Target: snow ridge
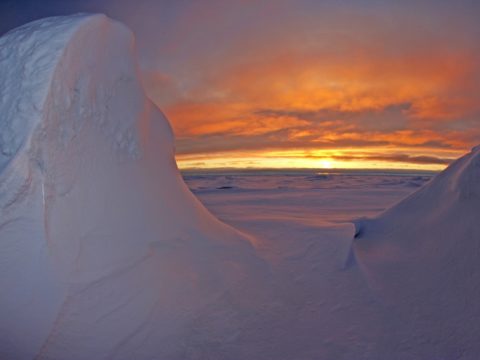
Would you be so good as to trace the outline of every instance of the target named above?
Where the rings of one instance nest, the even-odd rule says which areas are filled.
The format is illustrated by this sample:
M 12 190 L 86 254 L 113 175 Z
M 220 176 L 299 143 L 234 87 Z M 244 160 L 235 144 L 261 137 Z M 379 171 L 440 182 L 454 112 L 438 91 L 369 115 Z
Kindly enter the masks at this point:
M 249 238 L 214 218 L 189 191 L 178 172 L 174 158 L 173 134 L 167 119 L 144 94 L 137 68 L 133 35 L 125 26 L 102 15 L 80 15 L 39 20 L 14 30 L 0 39 L 0 232 L 0 287 L 5 290 L 0 295 L 0 358 L 31 359 L 84 359 L 88 358 L 149 359 L 153 353 L 160 358 L 181 358 L 183 332 L 189 331 L 187 325 L 206 305 L 228 294 L 236 299 L 236 305 L 228 305 L 229 312 L 242 311 L 242 287 L 253 286 L 266 273 L 263 263 L 256 255 Z M 230 328 L 235 331 L 235 324 L 221 324 Z
M 480 285 L 480 224 L 477 217 L 480 212 L 480 147 L 475 147 L 470 153 L 457 160 L 425 186 L 376 218 L 359 220 L 356 224 L 356 235 L 353 244 L 355 259 L 370 285 L 381 298 L 405 318 L 411 320 L 415 331 L 411 332 L 412 339 L 432 339 L 441 344 L 468 344 L 469 351 L 479 351 L 480 337 L 477 326 L 470 321 L 480 316 Z

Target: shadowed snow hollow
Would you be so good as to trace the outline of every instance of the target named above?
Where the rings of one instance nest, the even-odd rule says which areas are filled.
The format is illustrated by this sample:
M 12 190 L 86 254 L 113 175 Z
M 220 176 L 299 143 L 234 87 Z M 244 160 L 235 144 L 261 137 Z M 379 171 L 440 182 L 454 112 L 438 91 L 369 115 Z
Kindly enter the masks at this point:
M 187 330 L 185 326 L 202 307 L 227 294 L 233 299 L 229 304 L 231 311 L 249 306 L 247 299 L 241 295 L 242 288 L 266 272 L 247 238 L 210 215 L 189 191 L 175 166 L 172 130 L 163 115 L 146 97 L 139 80 L 134 55 L 134 40 L 130 31 L 120 24 L 100 15 L 79 15 L 40 20 L 15 29 L 0 39 L 0 303 L 0 359 L 141 359 L 182 357 L 182 337 L 175 336 Z M 234 327 L 228 319 L 217 327 Z

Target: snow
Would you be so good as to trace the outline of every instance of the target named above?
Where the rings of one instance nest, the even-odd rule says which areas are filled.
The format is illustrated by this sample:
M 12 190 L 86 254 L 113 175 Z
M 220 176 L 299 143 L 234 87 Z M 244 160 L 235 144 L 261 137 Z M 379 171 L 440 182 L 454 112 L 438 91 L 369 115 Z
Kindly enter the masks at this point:
M 0 359 L 204 359 L 241 360 L 301 359 L 346 360 L 416 359 L 475 360 L 480 351 L 479 258 L 480 146 L 432 179 L 432 174 L 335 172 L 319 173 L 184 173 L 184 177 L 195 197 L 180 176 L 174 158 L 174 138 L 168 121 L 145 94 L 138 75 L 133 34 L 121 24 L 101 15 L 79 15 L 38 20 L 0 37 L 0 294 Z
M 245 325 L 242 341 L 244 358 L 267 359 L 442 359 L 477 359 L 479 339 L 478 312 L 478 229 L 477 225 L 479 197 L 472 195 L 478 187 L 478 148 L 432 180 L 432 175 L 343 173 L 337 174 L 248 174 L 243 173 L 213 174 L 185 173 L 185 179 L 194 192 L 216 216 L 257 238 L 257 250 L 272 266 L 272 306 L 266 307 L 255 321 Z M 353 241 L 354 230 L 350 220 L 358 218 L 357 225 L 358 236 Z
M 167 120 L 145 95 L 139 79 L 135 58 L 133 35 L 124 26 L 101 15 L 78 15 L 40 20 L 12 31 L 1 38 L 0 79 L 1 117 L 0 202 L 0 319 L 0 358 L 30 359 L 149 358 L 153 353 L 162 358 L 171 358 L 181 350 L 187 325 L 204 306 L 219 298 L 233 296 L 249 283 L 256 283 L 268 270 L 255 253 L 249 238 L 214 218 L 191 193 L 181 179 L 174 160 L 173 135 Z M 240 298 L 230 306 L 232 312 L 245 306 Z
M 455 347 L 462 343 L 464 358 L 474 358 L 480 350 L 479 326 L 471 322 L 480 317 L 480 306 L 478 302 L 480 295 L 480 268 L 478 260 L 480 245 L 480 225 L 478 221 L 480 210 L 480 148 L 476 147 L 471 152 L 455 162 L 426 186 L 372 220 L 357 222 L 357 236 L 353 244 L 355 258 L 370 285 L 380 297 L 414 325 L 411 331 L 413 338 L 432 339 L 446 346 Z

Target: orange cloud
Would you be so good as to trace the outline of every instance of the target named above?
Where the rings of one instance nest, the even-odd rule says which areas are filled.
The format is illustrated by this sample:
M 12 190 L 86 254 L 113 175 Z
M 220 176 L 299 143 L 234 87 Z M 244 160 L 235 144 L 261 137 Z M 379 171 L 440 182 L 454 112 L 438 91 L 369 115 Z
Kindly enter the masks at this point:
M 264 166 L 269 160 L 292 166 L 291 157 L 268 157 L 264 151 L 280 151 L 345 150 L 361 152 L 369 151 L 378 154 L 357 158 L 348 154 L 350 160 L 339 155 L 330 159 L 342 165 L 381 162 L 382 166 L 397 166 L 401 161 L 425 168 L 429 159 L 435 167 L 444 166 L 449 158 L 459 155 L 480 138 L 480 74 L 478 48 L 461 30 L 461 22 L 457 32 L 427 31 L 414 15 L 399 12 L 398 17 L 409 17 L 411 28 L 402 27 L 406 23 L 389 23 L 370 14 L 358 17 L 350 12 L 338 11 L 332 15 L 338 23 L 327 19 L 323 26 L 311 21 L 291 20 L 290 26 L 282 27 L 268 22 L 269 31 L 257 34 L 236 35 L 235 42 L 219 53 L 218 58 L 209 55 L 199 60 L 186 83 L 177 87 L 180 95 L 167 101 L 158 96 L 165 81 L 149 81 L 150 92 L 170 118 L 178 138 L 179 159 L 187 160 L 186 156 L 199 156 L 204 162 L 211 158 L 233 159 L 225 153 L 246 155 L 245 164 Z M 381 153 L 402 151 L 402 156 L 381 157 Z M 305 154 L 294 157 L 300 165 Z M 188 67 L 184 74 L 190 75 Z

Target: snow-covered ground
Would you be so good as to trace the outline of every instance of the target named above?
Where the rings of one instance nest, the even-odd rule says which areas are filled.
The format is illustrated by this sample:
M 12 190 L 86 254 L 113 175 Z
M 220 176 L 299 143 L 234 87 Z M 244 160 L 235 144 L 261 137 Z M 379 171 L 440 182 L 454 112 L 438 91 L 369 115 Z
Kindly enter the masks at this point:
M 242 344 L 242 350 L 234 349 L 228 353 L 256 359 L 444 359 L 477 359 L 479 350 L 479 269 L 477 260 L 480 238 L 477 224 L 479 200 L 478 192 L 480 152 L 477 148 L 439 175 L 425 174 L 390 174 L 354 173 L 324 174 L 306 173 L 294 174 L 242 172 L 224 174 L 184 172 L 184 177 L 190 188 L 217 217 L 256 238 L 257 251 L 272 267 L 271 300 L 254 319 L 244 325 L 241 339 L 235 344 Z
M 239 336 L 229 347 L 226 343 L 220 344 L 233 359 L 359 359 L 449 359 L 450 349 L 433 349 L 428 345 L 418 345 L 414 339 L 409 339 L 403 319 L 371 292 L 357 266 L 347 266 L 354 231 L 353 220 L 366 216 L 375 216 L 420 188 L 432 178 L 432 174 L 352 173 L 319 173 L 312 172 L 282 174 L 278 172 L 268 174 L 252 172 L 202 173 L 188 171 L 183 173 L 186 183 L 210 211 L 222 220 L 254 236 L 259 253 L 271 264 L 273 277 L 271 297 L 254 318 L 246 322 Z
M 281 221 L 296 222 L 307 225 L 329 225 L 341 223 L 349 223 L 353 220 L 365 216 L 372 216 L 387 208 L 416 190 L 431 179 L 434 174 L 423 172 L 414 173 L 366 171 L 318 171 L 313 170 L 287 171 L 193 171 L 183 171 L 183 176 L 187 184 L 194 194 L 219 218 L 238 227 L 248 226 L 257 221 Z

